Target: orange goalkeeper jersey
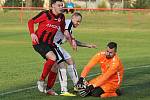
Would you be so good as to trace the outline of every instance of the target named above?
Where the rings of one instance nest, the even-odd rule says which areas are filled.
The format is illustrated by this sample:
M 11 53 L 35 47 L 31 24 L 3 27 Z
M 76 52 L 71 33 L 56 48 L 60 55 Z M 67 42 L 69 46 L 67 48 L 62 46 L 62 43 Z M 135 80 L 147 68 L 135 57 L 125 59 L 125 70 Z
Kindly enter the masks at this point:
M 101 65 L 100 66 L 101 71 L 102 73 L 95 82 L 94 85 L 96 87 L 104 85 L 106 83 L 110 83 L 115 85 L 113 86 L 119 87 L 122 81 L 124 69 L 122 64 L 120 60 L 117 55 L 117 54 L 112 58 L 111 59 L 107 59 L 105 55 L 105 52 L 103 51 L 96 54 L 96 55 L 92 57 L 92 58 L 89 62 L 84 68 L 81 74 L 81 77 L 86 77 L 91 68 L 95 66 L 97 64 Z

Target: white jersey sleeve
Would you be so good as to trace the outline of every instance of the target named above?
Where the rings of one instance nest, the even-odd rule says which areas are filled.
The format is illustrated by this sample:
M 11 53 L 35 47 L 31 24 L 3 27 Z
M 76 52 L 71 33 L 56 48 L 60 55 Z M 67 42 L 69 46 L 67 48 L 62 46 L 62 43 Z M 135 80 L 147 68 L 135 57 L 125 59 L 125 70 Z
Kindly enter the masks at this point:
M 61 32 L 60 27 L 54 37 L 54 41 L 52 42 L 56 43 L 61 44 L 65 42 L 66 40 L 64 34 Z M 65 28 L 65 30 L 68 30 L 72 35 L 72 29 L 73 25 L 71 20 L 69 19 L 68 19 L 64 22 L 66 23 Z
M 73 24 L 71 20 L 69 19 L 68 19 L 64 22 L 66 23 L 65 28 L 65 30 L 68 30 L 72 35 L 72 30 Z

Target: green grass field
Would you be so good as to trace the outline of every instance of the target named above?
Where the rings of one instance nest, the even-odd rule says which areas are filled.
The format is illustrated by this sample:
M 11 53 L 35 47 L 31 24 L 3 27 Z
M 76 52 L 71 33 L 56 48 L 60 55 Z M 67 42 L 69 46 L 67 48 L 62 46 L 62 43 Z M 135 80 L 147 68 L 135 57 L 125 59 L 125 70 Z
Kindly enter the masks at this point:
M 125 69 L 125 73 L 123 83 L 121 87 L 125 93 L 121 97 L 108 98 L 108 100 L 150 100 L 150 39 L 150 13 L 141 13 L 135 12 L 128 14 L 128 12 L 83 12 L 83 21 L 80 27 L 74 30 L 75 37 L 82 41 L 92 43 L 97 45 L 99 48 L 95 49 L 78 48 L 78 52 L 74 52 L 67 43 L 63 46 L 70 52 L 76 63 L 79 75 L 81 71 L 91 57 L 100 50 L 105 49 L 106 45 L 109 41 L 116 41 L 118 44 L 118 53 L 124 65 Z M 23 24 L 20 23 L 19 15 L 19 11 L 9 11 L 5 13 L 0 12 L 0 99 L 3 100 L 57 100 L 55 99 L 64 100 L 70 100 L 68 99 L 76 100 L 80 99 L 85 100 L 95 100 L 100 98 L 90 97 L 82 98 L 78 96 L 74 97 L 50 96 L 40 93 L 35 86 L 38 79 L 41 73 L 43 65 L 44 60 L 34 51 L 31 45 L 31 40 L 28 32 L 27 23 L 28 19 L 36 14 L 36 12 L 31 12 L 33 13 L 27 11 L 23 13 Z M 100 73 L 98 66 L 95 66 L 89 74 L 92 76 L 88 78 L 88 80 L 96 76 L 94 74 Z M 54 88 L 58 92 L 60 92 L 60 86 L 57 82 Z M 67 88 L 72 89 L 72 81 L 67 81 L 70 83 Z M 67 14 L 67 19 L 69 16 Z

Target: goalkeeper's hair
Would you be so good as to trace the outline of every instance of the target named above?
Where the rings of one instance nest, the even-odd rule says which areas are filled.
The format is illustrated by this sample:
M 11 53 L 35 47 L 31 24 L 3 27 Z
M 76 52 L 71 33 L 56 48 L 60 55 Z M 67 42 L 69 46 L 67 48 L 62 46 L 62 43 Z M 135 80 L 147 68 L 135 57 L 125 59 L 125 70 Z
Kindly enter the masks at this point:
M 117 43 L 113 42 L 109 42 L 107 45 L 107 47 L 110 47 L 108 48 L 113 49 L 114 47 L 116 53 L 117 51 Z

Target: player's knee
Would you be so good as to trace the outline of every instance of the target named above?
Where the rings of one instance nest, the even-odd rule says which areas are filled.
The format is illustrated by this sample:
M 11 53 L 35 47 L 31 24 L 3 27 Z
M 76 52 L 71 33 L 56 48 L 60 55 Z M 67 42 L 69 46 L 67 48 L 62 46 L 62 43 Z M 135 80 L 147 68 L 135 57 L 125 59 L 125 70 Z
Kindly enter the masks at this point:
M 98 87 L 97 87 L 91 92 L 91 96 L 97 97 L 101 97 L 99 96 L 104 93 L 104 90 L 102 88 Z
M 64 62 L 62 62 L 58 64 L 58 67 L 61 69 L 66 69 L 66 66 Z
M 51 51 L 47 53 L 46 56 L 47 59 L 52 59 L 50 60 L 56 61 L 56 55 Z
M 58 72 L 58 68 L 55 64 L 53 67 L 52 65 L 51 71 L 57 73 Z
M 74 61 L 70 58 L 66 60 L 66 63 L 69 65 L 73 65 L 74 63 Z
M 114 93 L 104 93 L 99 97 L 103 98 L 114 97 L 118 96 L 117 93 L 113 92 Z

